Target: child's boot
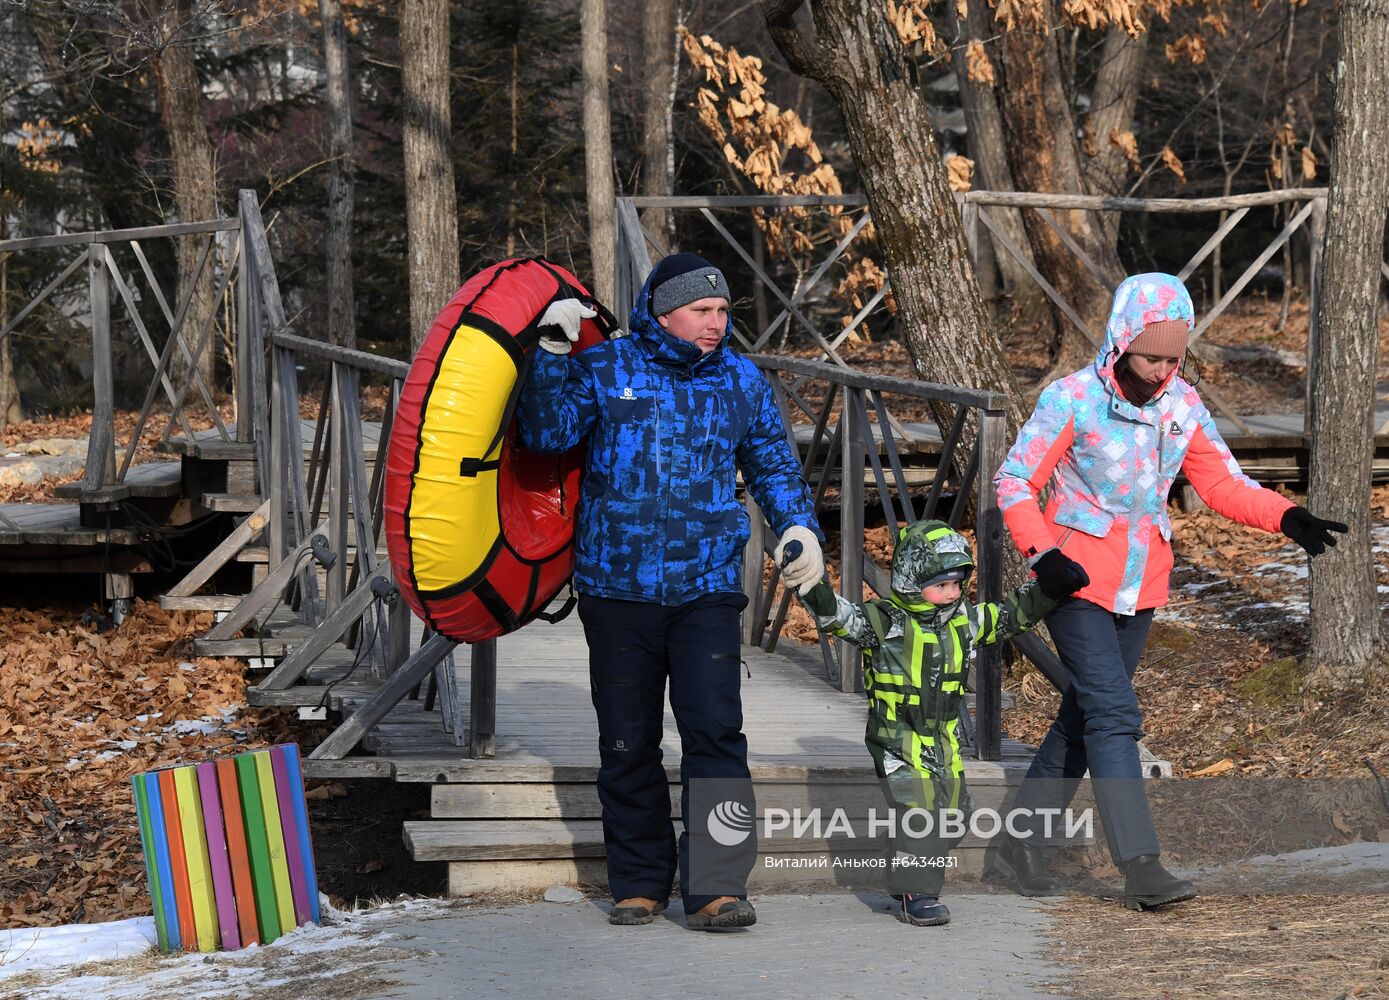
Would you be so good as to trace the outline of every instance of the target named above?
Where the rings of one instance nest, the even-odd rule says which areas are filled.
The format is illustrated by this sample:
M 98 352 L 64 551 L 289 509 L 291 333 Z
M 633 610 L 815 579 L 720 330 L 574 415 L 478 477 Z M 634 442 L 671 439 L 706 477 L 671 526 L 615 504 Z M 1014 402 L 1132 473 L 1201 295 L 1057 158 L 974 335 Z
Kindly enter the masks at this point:
M 950 913 L 947 907 L 935 896 L 919 894 L 905 894 L 902 898 L 902 907 L 901 920 L 915 926 L 931 926 L 948 924 L 950 920 Z

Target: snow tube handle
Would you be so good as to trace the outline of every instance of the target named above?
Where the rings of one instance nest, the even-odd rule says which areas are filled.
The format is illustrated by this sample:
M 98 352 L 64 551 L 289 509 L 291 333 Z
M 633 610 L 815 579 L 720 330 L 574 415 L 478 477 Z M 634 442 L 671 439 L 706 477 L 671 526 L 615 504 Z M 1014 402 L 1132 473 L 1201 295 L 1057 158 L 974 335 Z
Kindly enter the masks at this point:
M 565 619 L 571 613 L 577 602 L 577 596 L 571 584 L 569 590 L 569 595 L 565 602 L 558 611 L 552 613 L 538 612 L 534 617 L 547 623 L 554 624 Z

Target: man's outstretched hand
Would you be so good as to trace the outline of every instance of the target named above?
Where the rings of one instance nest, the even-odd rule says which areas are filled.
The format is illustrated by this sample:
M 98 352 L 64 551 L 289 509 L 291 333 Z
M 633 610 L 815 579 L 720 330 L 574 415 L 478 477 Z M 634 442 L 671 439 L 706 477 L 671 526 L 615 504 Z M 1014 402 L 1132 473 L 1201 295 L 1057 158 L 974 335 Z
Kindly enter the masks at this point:
M 792 557 L 789 562 L 785 562 L 783 570 L 783 581 L 787 587 L 803 595 L 817 584 L 826 571 L 820 541 L 811 530 L 802 526 L 796 525 L 789 528 L 781 538 L 774 554 L 774 562 L 782 566 L 789 547 Z M 800 545 L 799 555 L 795 554 L 795 545 Z

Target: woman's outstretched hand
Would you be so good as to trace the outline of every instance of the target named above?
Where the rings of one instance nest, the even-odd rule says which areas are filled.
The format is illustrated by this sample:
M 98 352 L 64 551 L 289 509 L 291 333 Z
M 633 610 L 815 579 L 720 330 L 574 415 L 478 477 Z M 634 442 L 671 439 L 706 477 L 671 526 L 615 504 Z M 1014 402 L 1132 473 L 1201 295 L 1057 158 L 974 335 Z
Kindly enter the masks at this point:
M 1280 524 L 1280 529 L 1282 533 L 1297 543 L 1310 555 L 1314 556 L 1322 554 L 1328 546 L 1333 547 L 1338 543 L 1332 533 L 1345 534 L 1349 527 L 1343 523 L 1319 518 L 1312 514 L 1305 507 L 1295 506 L 1290 508 L 1283 514 Z

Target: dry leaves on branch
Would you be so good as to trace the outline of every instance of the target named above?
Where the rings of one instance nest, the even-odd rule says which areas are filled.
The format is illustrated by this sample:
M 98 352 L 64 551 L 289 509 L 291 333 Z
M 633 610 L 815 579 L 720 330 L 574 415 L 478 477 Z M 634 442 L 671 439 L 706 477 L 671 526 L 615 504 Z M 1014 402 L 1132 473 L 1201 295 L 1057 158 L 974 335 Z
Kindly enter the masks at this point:
M 1301 152 L 1301 156 L 1302 176 L 1304 180 L 1310 181 L 1315 179 L 1317 172 L 1317 159 L 1315 154 L 1310 146 L 1304 146 Z
M 1161 153 L 1161 157 L 1164 165 L 1184 183 L 1186 180 L 1182 162 L 1176 155 L 1171 148 L 1165 146 Z
M 966 49 L 967 77 L 971 82 L 987 86 L 993 86 L 996 82 L 994 67 L 981 41 L 977 39 L 970 39 Z
M 1120 150 L 1133 168 L 1138 168 L 1140 164 L 1137 141 L 1135 136 L 1131 131 L 1121 130 L 1116 127 L 1109 132 L 1109 142 Z
M 948 182 L 951 190 L 955 192 L 968 192 L 971 188 L 972 175 L 975 167 L 974 161 L 963 156 L 953 155 L 946 160 Z
M 695 103 L 699 120 L 730 166 L 749 178 L 763 192 L 776 195 L 838 195 L 844 193 L 834 167 L 825 161 L 811 131 L 793 110 L 781 109 L 766 99 L 766 81 L 761 60 L 724 46 L 707 35 L 697 37 L 681 25 L 679 32 L 685 54 L 706 83 L 697 90 Z M 825 243 L 839 241 L 851 231 L 855 220 L 838 205 L 819 209 L 792 207 L 773 212 L 754 210 L 754 218 L 765 237 L 769 254 L 780 257 L 809 254 Z M 860 309 L 864 294 L 871 296 L 884 286 L 882 270 L 854 247 L 869 244 L 876 238 L 871 222 L 861 229 L 854 244 L 840 258 L 845 271 L 836 293 L 841 300 Z M 910 3 L 894 10 L 903 23 L 910 21 L 918 7 Z

